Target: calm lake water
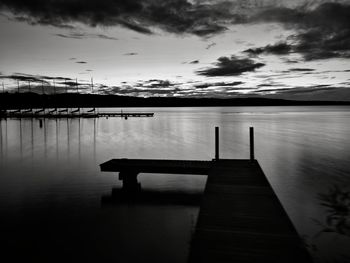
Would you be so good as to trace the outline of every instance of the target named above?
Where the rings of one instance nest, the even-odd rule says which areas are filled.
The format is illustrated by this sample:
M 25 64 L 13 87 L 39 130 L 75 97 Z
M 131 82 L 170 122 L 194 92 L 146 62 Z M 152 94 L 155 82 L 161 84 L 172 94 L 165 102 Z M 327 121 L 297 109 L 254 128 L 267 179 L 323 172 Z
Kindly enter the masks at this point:
M 189 175 L 141 174 L 139 178 L 143 189 L 165 198 L 174 192 L 184 197 L 178 200 L 174 199 L 165 204 L 155 201 L 144 202 L 121 200 L 111 201 L 112 188 L 117 192 L 121 187 L 117 174 L 100 172 L 98 165 L 112 158 L 150 158 L 211 160 L 214 156 L 214 126 L 220 126 L 220 157 L 225 158 L 249 158 L 249 126 L 255 126 L 256 157 L 298 231 L 312 250 L 317 262 L 348 262 L 350 255 L 350 221 L 348 213 L 332 209 L 336 216 L 327 222 L 330 213 L 322 203 L 319 195 L 332 196 L 335 201 L 349 207 L 350 201 L 343 192 L 350 191 L 350 106 L 313 106 L 309 107 L 236 107 L 123 109 L 123 111 L 140 111 L 155 112 L 155 118 L 130 118 L 126 120 L 120 118 L 80 119 L 52 119 L 43 121 L 40 127 L 40 120 L 1 120 L 0 215 L 1 247 L 4 254 L 9 254 L 13 260 L 33 259 L 37 262 L 73 261 L 104 262 L 186 262 L 191 236 L 194 230 L 199 209 L 197 204 L 185 200 L 199 198 L 205 186 L 206 176 Z M 121 109 L 99 109 L 104 111 Z

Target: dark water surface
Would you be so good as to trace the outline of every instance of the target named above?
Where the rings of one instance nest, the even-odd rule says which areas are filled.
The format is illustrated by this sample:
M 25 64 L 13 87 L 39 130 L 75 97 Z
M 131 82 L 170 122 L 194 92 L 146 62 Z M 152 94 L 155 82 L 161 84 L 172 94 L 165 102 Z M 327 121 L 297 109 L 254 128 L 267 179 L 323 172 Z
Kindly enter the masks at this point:
M 141 174 L 139 178 L 143 190 L 153 193 L 157 198 L 143 202 L 115 198 L 111 201 L 112 187 L 116 193 L 121 187 L 117 174 L 100 172 L 98 165 L 112 158 L 147 158 L 208 160 L 214 158 L 214 126 L 220 126 L 220 151 L 223 158 L 249 158 L 249 126 L 255 126 L 256 157 L 297 229 L 313 251 L 317 262 L 349 261 L 350 226 L 349 210 L 350 202 L 343 193 L 350 190 L 350 106 L 308 107 L 149 108 L 122 109 L 126 111 L 146 111 L 155 112 L 155 118 L 130 118 L 126 120 L 119 118 L 44 120 L 41 128 L 39 120 L 1 120 L 0 139 L 1 150 L 0 179 L 1 249 L 13 259 L 33 259 L 38 262 L 70 261 L 105 262 L 186 262 L 191 236 L 194 230 L 198 212 L 198 204 L 192 200 L 198 200 L 205 186 L 205 176 L 187 175 Z M 327 208 L 324 203 L 337 203 Z M 168 199 L 174 192 L 178 198 Z

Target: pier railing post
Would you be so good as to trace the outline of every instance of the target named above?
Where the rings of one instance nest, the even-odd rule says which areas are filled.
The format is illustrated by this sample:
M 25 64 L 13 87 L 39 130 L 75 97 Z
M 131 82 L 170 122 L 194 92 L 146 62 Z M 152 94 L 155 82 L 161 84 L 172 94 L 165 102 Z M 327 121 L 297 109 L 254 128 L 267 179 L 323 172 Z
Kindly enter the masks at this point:
M 254 161 L 255 158 L 254 153 L 254 127 L 250 127 L 249 131 L 250 129 L 250 161 Z
M 215 160 L 218 161 L 219 159 L 219 127 L 215 127 Z

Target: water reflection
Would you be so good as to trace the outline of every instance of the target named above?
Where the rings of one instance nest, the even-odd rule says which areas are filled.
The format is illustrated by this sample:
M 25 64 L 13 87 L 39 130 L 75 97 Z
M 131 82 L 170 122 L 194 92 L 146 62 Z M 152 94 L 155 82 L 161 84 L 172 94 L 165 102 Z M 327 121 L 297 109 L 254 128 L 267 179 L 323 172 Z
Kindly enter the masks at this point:
M 82 150 L 82 139 L 84 139 L 84 144 L 88 144 L 91 145 L 92 155 L 96 159 L 96 139 L 98 135 L 97 125 L 98 121 L 97 119 L 82 120 L 78 119 L 24 119 L 12 120 L 4 119 L 0 121 L 1 126 L 0 133 L 0 151 L 3 162 L 7 156 L 11 160 L 15 160 L 16 159 L 24 161 L 28 159 L 30 154 L 31 159 L 38 159 L 38 151 L 43 151 L 43 159 L 51 158 L 59 159 L 61 154 L 70 156 L 71 151 L 74 151 L 74 158 L 77 157 L 81 160 Z M 88 127 L 86 130 L 83 126 L 86 121 Z M 7 155 L 9 146 L 11 150 L 10 156 Z M 64 146 L 66 153 L 62 153 Z M 85 141 L 87 138 L 91 140 L 90 142 Z M 71 145 L 71 142 L 78 142 L 75 144 Z M 55 153 L 54 155 L 52 151 L 54 147 Z M 10 134 L 7 133 L 10 128 Z
M 104 148 L 108 150 L 111 157 L 115 151 L 115 144 L 111 144 L 111 138 L 100 134 L 99 119 L 52 119 L 26 119 L 22 120 L 1 120 L 1 158 L 3 165 L 1 167 L 0 204 L 2 234 L 1 243 L 5 256 L 10 256 L 14 260 L 32 260 L 36 262 L 62 262 L 69 258 L 76 261 L 99 262 L 115 261 L 122 262 L 142 262 L 146 261 L 161 262 L 185 262 L 189 245 L 191 230 L 194 226 L 198 210 L 198 200 L 205 181 L 188 178 L 181 180 L 181 176 L 173 178 L 190 184 L 183 188 L 170 180 L 162 179 L 153 184 L 148 175 L 143 176 L 146 180 L 142 194 L 133 197 L 133 202 L 125 202 L 125 196 L 116 194 L 118 190 L 113 190 L 113 196 L 100 198 L 109 194 L 112 185 L 116 189 L 120 186 L 115 175 L 99 173 L 98 164 L 110 157 L 105 156 Z M 120 126 L 120 120 L 103 119 L 102 128 L 112 124 Z M 160 183 L 165 185 L 157 189 L 151 188 Z M 4 154 L 8 143 L 10 156 Z M 114 133 L 113 127 L 104 130 L 109 133 Z M 186 193 L 194 181 L 196 186 Z M 176 191 L 166 191 L 167 186 Z M 5 132 L 10 129 L 8 138 Z M 167 246 L 163 246 L 166 239 Z
M 205 185 L 205 177 L 177 175 L 173 176 L 145 174 L 140 177 L 144 196 L 136 197 L 132 202 L 124 197 L 116 174 L 100 173 L 98 165 L 112 158 L 146 158 L 211 160 L 214 156 L 214 126 L 220 126 L 220 155 L 224 158 L 249 158 L 249 126 L 255 126 L 256 157 L 300 234 L 312 237 L 321 230 L 312 218 L 324 223 L 328 213 L 315 197 L 320 193 L 328 193 L 328 188 L 336 182 L 342 185 L 350 185 L 350 140 L 350 107 L 238 107 L 233 108 L 165 108 L 146 109 L 156 113 L 154 118 L 136 119 L 103 118 L 97 119 L 45 119 L 1 120 L 0 137 L 1 150 L 0 207 L 3 240 L 7 240 L 8 251 L 24 251 L 23 255 L 41 262 L 50 262 L 48 257 L 53 254 L 59 254 L 67 258 L 88 260 L 99 257 L 100 261 L 141 262 L 147 261 L 160 262 L 185 262 L 191 234 L 198 210 L 195 206 Z M 345 251 L 350 237 L 334 232 L 328 232 L 310 240 L 318 248 L 319 262 L 323 262 L 322 257 L 330 261 Z M 334 228 L 338 224 L 335 220 L 331 220 Z M 171 242 L 164 247 L 164 240 Z
M 193 206 L 197 207 L 200 205 L 202 198 L 202 193 L 192 193 L 177 191 L 159 191 L 150 189 L 135 191 L 131 191 L 121 188 L 113 188 L 111 195 L 103 195 L 101 199 L 101 205 L 117 204 L 140 205 L 166 205 L 189 206 Z

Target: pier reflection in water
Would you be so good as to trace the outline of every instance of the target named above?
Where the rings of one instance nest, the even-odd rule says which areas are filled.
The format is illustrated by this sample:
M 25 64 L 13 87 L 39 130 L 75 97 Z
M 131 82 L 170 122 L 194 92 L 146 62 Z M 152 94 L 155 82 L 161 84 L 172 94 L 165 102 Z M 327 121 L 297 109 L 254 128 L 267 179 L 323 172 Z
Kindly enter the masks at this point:
M 154 118 L 123 119 L 119 118 L 80 119 L 42 119 L 42 126 L 39 119 L 1 119 L 0 154 L 0 220 L 2 249 L 14 259 L 34 259 L 39 262 L 59 261 L 68 258 L 90 261 L 146 262 L 185 262 L 198 210 L 197 206 L 179 202 L 177 200 L 199 197 L 204 187 L 206 178 L 188 175 L 143 174 L 140 179 L 144 191 L 151 194 L 153 201 L 164 193 L 176 196 L 179 191 L 182 197 L 171 199 L 170 204 L 127 202 L 104 202 L 102 196 L 111 196 L 112 187 L 118 198 L 121 187 L 117 174 L 100 173 L 99 164 L 113 158 L 136 158 L 200 160 L 211 160 L 214 156 L 213 126 L 221 126 L 220 158 L 249 158 L 249 139 L 247 131 L 251 125 L 255 127 L 256 156 L 269 180 L 300 234 L 307 235 L 309 240 L 318 247 L 320 256 L 329 259 L 335 259 L 346 252 L 347 236 L 329 232 L 313 238 L 321 229 L 312 218 L 323 222 L 327 215 L 318 198 L 318 193 L 327 193 L 332 184 L 336 183 L 344 187 L 349 184 L 350 132 L 350 112 L 348 107 L 243 107 L 239 108 L 179 108 L 149 109 L 156 114 Z
M 130 197 L 122 193 L 122 187 L 116 176 L 100 174 L 98 164 L 107 157 L 122 154 L 114 140 L 123 141 L 123 138 L 116 138 L 114 133 L 119 134 L 133 119 L 61 119 L 37 119 L 1 120 L 1 182 L 0 190 L 1 230 L 2 234 L 1 243 L 3 250 L 14 260 L 34 260 L 38 262 L 61 262 L 69 258 L 73 260 L 91 262 L 104 262 L 112 260 L 120 262 L 144 262 L 145 260 L 157 262 L 185 262 L 187 255 L 191 233 L 195 223 L 198 210 L 198 205 L 205 179 L 187 178 L 180 175 L 169 180 L 160 175 L 155 178 L 150 175 L 143 176 L 144 188 L 141 195 Z M 133 124 L 146 125 L 138 119 Z

